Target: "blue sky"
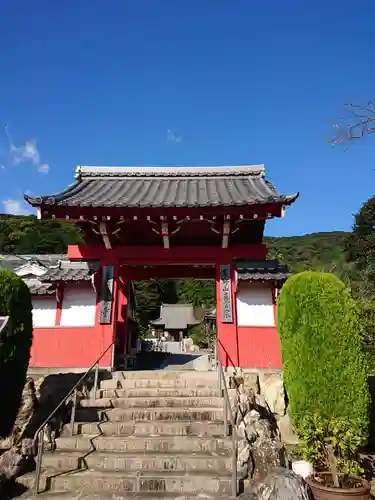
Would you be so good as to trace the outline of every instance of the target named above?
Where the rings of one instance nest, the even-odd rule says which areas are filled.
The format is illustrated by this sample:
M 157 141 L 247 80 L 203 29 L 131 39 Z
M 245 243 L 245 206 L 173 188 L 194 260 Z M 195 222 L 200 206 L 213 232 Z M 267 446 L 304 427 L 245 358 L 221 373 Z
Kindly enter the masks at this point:
M 353 214 L 374 191 L 375 175 L 375 136 L 352 144 L 348 150 L 327 144 L 345 101 L 364 103 L 375 98 L 375 68 L 373 62 L 375 42 L 375 2 L 364 0 L 356 6 L 347 0 L 303 2 L 299 0 L 256 2 L 245 0 L 86 0 L 61 2 L 13 0 L 0 3 L 1 74 L 0 95 L 0 200 L 2 211 L 21 212 L 27 208 L 22 204 L 22 193 L 47 194 L 61 190 L 72 182 L 76 165 L 138 165 L 265 164 L 267 175 L 281 192 L 300 191 L 301 197 L 282 220 L 271 221 L 267 233 L 274 235 L 293 235 L 319 231 L 350 230 Z

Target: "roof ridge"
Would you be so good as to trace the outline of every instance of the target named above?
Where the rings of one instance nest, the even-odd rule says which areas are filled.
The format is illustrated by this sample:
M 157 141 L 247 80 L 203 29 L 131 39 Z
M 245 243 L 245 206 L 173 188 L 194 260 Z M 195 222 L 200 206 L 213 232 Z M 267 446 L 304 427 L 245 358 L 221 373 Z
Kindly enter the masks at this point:
M 264 175 L 264 164 L 257 165 L 243 165 L 221 166 L 77 166 L 75 175 L 77 180 L 83 177 L 112 177 L 116 176 L 143 177 L 151 177 L 164 176 L 168 177 L 199 176 L 226 176 L 231 175 L 235 176 L 240 175 Z

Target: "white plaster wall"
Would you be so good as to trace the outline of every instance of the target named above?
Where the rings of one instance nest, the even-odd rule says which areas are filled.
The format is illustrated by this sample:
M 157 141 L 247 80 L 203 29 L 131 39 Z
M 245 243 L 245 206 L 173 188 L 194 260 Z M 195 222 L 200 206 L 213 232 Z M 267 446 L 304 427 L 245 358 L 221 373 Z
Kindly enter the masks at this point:
M 272 297 L 272 287 L 266 284 L 259 284 L 251 282 L 240 281 L 237 290 L 236 298 L 237 312 L 237 318 L 238 326 L 275 326 L 274 311 Z
M 71 284 L 66 284 L 64 288 L 62 311 L 60 325 L 63 326 L 95 326 L 96 300 L 96 294 L 90 283 L 88 283 L 83 286 Z
M 55 325 L 56 313 L 56 300 L 55 296 L 47 298 L 42 298 L 37 300 L 33 299 L 32 302 L 33 309 L 32 311 L 33 327 L 40 328 L 47 327 L 51 327 Z

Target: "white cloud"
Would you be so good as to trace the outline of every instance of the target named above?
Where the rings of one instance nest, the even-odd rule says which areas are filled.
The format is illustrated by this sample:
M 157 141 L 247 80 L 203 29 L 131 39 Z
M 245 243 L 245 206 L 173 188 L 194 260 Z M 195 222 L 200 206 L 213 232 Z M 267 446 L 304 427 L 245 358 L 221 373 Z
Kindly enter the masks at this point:
M 41 156 L 37 146 L 37 143 L 35 139 L 30 139 L 20 146 L 16 146 L 12 139 L 6 124 L 5 129 L 5 133 L 7 137 L 9 144 L 9 156 L 8 161 L 12 166 L 16 166 L 22 163 L 28 163 L 33 165 L 37 167 L 39 173 L 48 174 L 49 170 L 49 164 L 41 162 Z
M 36 141 L 33 139 L 25 142 L 22 146 L 18 147 L 11 143 L 10 146 L 11 161 L 13 165 L 18 165 L 25 162 L 30 162 L 35 165 L 39 165 L 40 161 L 40 155 L 37 146 Z
M 21 215 L 29 215 L 31 212 L 23 200 L 18 200 L 12 199 L 14 200 L 4 200 L 3 203 L 4 211 L 6 214 Z
M 169 129 L 167 131 L 167 142 L 170 143 L 180 144 L 182 141 L 182 137 L 181 135 L 177 135 L 173 130 Z
M 49 170 L 49 165 L 45 163 L 39 166 L 38 171 L 45 174 L 48 174 Z

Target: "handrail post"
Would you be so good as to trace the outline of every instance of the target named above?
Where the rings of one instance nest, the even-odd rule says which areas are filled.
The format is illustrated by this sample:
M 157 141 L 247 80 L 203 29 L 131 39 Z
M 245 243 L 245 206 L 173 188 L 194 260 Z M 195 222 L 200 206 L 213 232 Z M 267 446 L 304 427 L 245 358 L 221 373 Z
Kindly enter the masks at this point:
M 70 425 L 71 425 L 71 434 L 73 437 L 74 433 L 75 418 L 77 403 L 78 391 L 77 389 L 87 376 L 94 368 L 96 369 L 95 373 L 94 392 L 95 398 L 98 385 L 99 371 L 99 362 L 108 351 L 114 344 L 113 340 L 110 345 L 106 348 L 95 362 L 80 378 L 75 384 L 61 400 L 60 402 L 48 416 L 34 433 L 33 446 L 38 445 L 38 450 L 36 468 L 36 474 L 33 489 L 33 494 L 34 498 L 38 494 L 39 490 L 42 457 L 44 440 L 44 432 L 45 426 L 49 423 L 51 419 L 67 401 L 69 397 L 73 394 L 73 400 Z
M 71 420 L 70 424 L 71 428 L 71 436 L 74 436 L 74 432 L 75 418 L 77 402 L 77 389 L 75 389 L 73 395 L 73 401 L 71 413 Z
M 93 395 L 93 399 L 96 400 L 97 394 L 98 385 L 99 373 L 99 363 L 97 363 L 95 367 L 94 382 Z
M 237 497 L 237 482 L 238 484 L 237 477 L 237 448 L 236 431 L 235 426 L 233 421 L 232 426 L 232 444 L 233 448 L 232 457 L 232 481 L 231 488 L 232 496 L 233 498 Z
M 34 487 L 33 493 L 34 499 L 38 494 L 39 492 L 40 480 L 42 461 L 43 450 L 44 440 L 44 429 L 43 427 L 39 433 L 38 440 L 38 449 L 36 463 L 36 469 Z

